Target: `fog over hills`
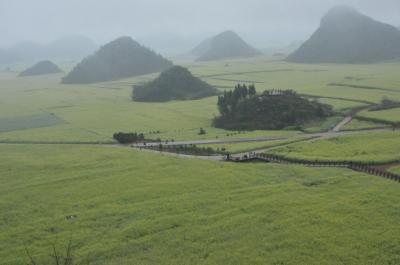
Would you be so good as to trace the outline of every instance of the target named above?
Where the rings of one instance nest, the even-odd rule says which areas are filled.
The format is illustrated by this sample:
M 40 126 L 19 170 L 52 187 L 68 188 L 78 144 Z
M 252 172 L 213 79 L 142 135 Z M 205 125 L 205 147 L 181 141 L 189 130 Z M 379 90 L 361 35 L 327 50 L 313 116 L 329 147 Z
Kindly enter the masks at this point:
M 56 40 L 50 43 L 46 47 L 46 52 L 49 58 L 81 58 L 86 56 L 93 52 L 97 49 L 97 46 L 90 38 L 82 36 L 76 35 L 78 36 L 67 36 Z
M 400 25 L 400 1 L 396 0 L 285 0 L 250 0 L 246 1 L 232 0 L 205 1 L 159 0 L 118 0 L 114 2 L 89 0 L 85 1 L 77 0 L 62 1 L 46 0 L 27 1 L 23 0 L 2 0 L 0 4 L 0 31 L 2 35 L 0 43 L 0 48 L 6 48 L 18 42 L 29 40 L 40 43 L 49 43 L 53 40 L 68 35 L 77 34 L 89 37 L 99 44 L 104 44 L 120 36 L 132 36 L 141 43 L 153 48 L 165 55 L 184 53 L 206 38 L 224 30 L 229 29 L 239 32 L 242 38 L 249 41 L 257 50 L 272 47 L 284 47 L 296 40 L 307 40 L 318 27 L 321 16 L 334 5 L 341 4 L 352 6 L 361 12 L 375 19 L 395 26 Z
M 0 49 L 0 64 L 9 64 L 15 62 L 17 58 L 16 57 L 15 55 L 10 53 L 6 50 L 4 49 Z
M 21 62 L 29 62 L 46 59 L 80 59 L 90 54 L 96 49 L 97 45 L 90 39 L 86 37 L 77 35 L 71 35 L 58 39 L 47 44 L 40 44 L 32 41 L 20 42 L 6 49 L 0 50 L 0 64 L 16 63 Z
M 373 19 L 360 13 L 353 8 L 345 6 L 337 6 L 333 8 L 322 18 L 320 27 L 300 48 L 288 57 L 288 61 L 304 63 L 370 63 L 391 60 L 400 58 L 400 31 L 393 26 L 373 20 Z

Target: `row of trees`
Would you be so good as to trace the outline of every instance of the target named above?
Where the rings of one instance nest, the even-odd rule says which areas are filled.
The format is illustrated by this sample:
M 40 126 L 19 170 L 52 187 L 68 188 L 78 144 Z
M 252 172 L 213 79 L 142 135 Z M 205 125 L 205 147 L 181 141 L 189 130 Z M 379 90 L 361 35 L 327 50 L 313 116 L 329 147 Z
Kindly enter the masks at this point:
M 237 105 L 240 102 L 248 98 L 254 97 L 257 93 L 255 85 L 253 84 L 248 87 L 247 88 L 246 84 L 240 85 L 242 84 L 237 84 L 234 89 L 233 91 L 224 91 L 224 94 L 218 97 L 218 107 L 221 114 L 222 115 L 226 115 L 230 113 Z
M 209 147 L 199 147 L 195 145 L 174 145 L 168 146 L 170 145 L 164 145 L 160 143 L 159 145 L 149 147 L 149 149 L 156 150 L 162 152 L 167 152 L 181 154 L 188 155 L 205 156 L 209 156 L 217 154 L 217 153 L 213 148 Z
M 114 134 L 113 137 L 118 143 L 123 144 L 128 144 L 140 142 L 145 140 L 145 137 L 143 133 L 124 133 L 120 132 Z
M 369 108 L 369 111 L 377 111 L 391 109 L 395 108 L 399 108 L 400 106 L 400 102 L 391 100 L 386 98 L 384 98 L 379 105 L 375 105 Z

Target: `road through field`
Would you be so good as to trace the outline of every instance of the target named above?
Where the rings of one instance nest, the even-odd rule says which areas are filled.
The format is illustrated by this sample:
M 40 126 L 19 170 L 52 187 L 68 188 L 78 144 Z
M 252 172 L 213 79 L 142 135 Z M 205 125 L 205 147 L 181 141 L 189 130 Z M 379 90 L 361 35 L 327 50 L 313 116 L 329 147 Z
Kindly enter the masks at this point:
M 349 123 L 353 120 L 353 116 L 348 116 L 346 117 L 331 130 L 334 132 L 339 132 L 345 125 Z
M 144 143 L 133 144 L 132 147 L 140 148 L 151 147 L 155 147 L 161 144 L 164 146 L 171 146 L 190 145 L 213 144 L 222 144 L 237 143 L 256 142 L 260 142 L 282 140 L 286 140 L 295 139 L 303 137 L 310 138 L 324 138 L 324 139 L 337 137 L 340 136 L 359 134 L 370 132 L 378 132 L 391 131 L 391 129 L 383 128 L 376 129 L 371 129 L 359 131 L 333 131 L 318 133 L 309 133 L 299 134 L 294 136 L 282 137 L 268 137 L 248 138 L 226 139 L 212 139 L 206 140 L 178 141 L 170 142 L 172 141 L 160 142 L 153 142 L 144 144 Z
M 119 148 L 132 148 L 140 151 L 157 153 L 159 154 L 173 156 L 184 158 L 192 158 L 212 160 L 216 161 L 219 160 L 224 160 L 224 155 L 203 156 L 199 156 L 183 154 L 179 154 L 165 151 L 153 150 L 148 148 L 157 147 L 161 144 L 168 147 L 187 145 L 225 144 L 240 143 L 262 142 L 282 140 L 305 141 L 316 141 L 338 137 L 376 132 L 383 132 L 392 131 L 392 129 L 384 128 L 380 128 L 378 129 L 372 129 L 357 131 L 337 131 L 339 132 L 332 131 L 320 133 L 309 133 L 299 134 L 288 137 L 266 137 L 248 138 L 226 139 L 216 139 L 200 140 L 168 142 L 155 142 L 143 144 L 122 145 L 110 143 L 82 142 L 83 143 L 75 142 L 42 142 L 22 141 L 18 142 L 14 141 L 4 141 L 0 142 L 0 145 L 17 144 L 23 144 L 27 145 L 31 144 L 44 145 L 80 145 L 97 146 Z M 272 146 L 273 147 L 251 150 L 241 153 L 235 153 L 233 157 L 242 157 L 250 152 L 257 153 L 263 153 L 278 146 Z M 279 147 L 293 143 L 291 141 L 277 147 Z M 344 124 L 344 121 L 340 122 Z
M 343 136 L 369 133 L 374 132 L 379 132 L 392 131 L 389 129 L 369 129 L 371 130 L 336 132 L 333 131 L 321 133 L 307 134 L 302 134 L 290 137 L 279 138 L 279 140 L 292 140 L 297 142 L 300 141 L 315 141 L 328 139 Z M 226 140 L 222 139 L 218 140 L 185 141 L 179 142 L 175 142 L 161 143 L 164 146 L 168 146 L 170 147 L 182 145 L 190 145 L 213 144 L 238 143 L 255 142 L 275 141 L 278 138 L 268 137 L 266 138 L 258 138 L 236 139 L 232 139 Z M 136 150 L 151 152 L 181 157 L 184 158 L 197 158 L 213 160 L 224 160 L 225 156 L 224 155 L 202 156 L 191 155 L 183 154 L 179 154 L 171 152 L 148 149 L 152 147 L 156 147 L 160 145 L 160 143 L 150 143 L 152 144 L 136 144 L 128 146 L 114 145 L 116 147 L 130 147 Z M 275 146 L 238 153 L 233 154 L 233 157 L 242 157 L 251 153 L 263 153 L 267 151 L 278 147 L 282 147 L 283 145 Z M 294 142 L 288 142 L 285 146 Z

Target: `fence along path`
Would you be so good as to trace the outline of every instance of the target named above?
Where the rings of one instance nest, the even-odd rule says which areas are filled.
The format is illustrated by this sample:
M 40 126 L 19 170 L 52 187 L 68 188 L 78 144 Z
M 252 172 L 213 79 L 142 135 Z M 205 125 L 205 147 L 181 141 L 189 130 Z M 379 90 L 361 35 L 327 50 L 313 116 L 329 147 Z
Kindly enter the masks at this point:
M 293 159 L 275 155 L 260 153 L 248 153 L 250 154 L 239 157 L 227 157 L 226 161 L 246 163 L 247 162 L 257 162 L 255 161 L 269 162 L 283 164 L 289 164 L 306 166 L 311 167 L 327 167 L 344 168 L 348 168 L 358 172 L 361 172 L 391 180 L 398 182 L 400 182 L 400 175 L 394 174 L 374 167 L 374 165 L 363 164 L 358 162 L 348 161 L 313 161 L 309 160 Z

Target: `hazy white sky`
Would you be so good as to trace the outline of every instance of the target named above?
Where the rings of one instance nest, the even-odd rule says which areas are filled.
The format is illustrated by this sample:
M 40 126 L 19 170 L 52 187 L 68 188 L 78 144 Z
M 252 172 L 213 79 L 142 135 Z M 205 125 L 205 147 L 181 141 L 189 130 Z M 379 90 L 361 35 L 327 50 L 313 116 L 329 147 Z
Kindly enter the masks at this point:
M 0 0 L 0 31 L 2 35 L 0 43 L 0 47 L 8 46 L 16 42 L 28 40 L 42 42 L 46 42 L 70 34 L 80 34 L 90 37 L 100 44 L 122 35 L 128 35 L 156 49 L 160 49 L 165 46 L 188 47 L 208 36 L 228 29 L 235 30 L 252 44 L 260 48 L 265 47 L 290 43 L 292 41 L 306 39 L 318 26 L 320 18 L 331 7 L 338 4 L 347 4 L 376 19 L 395 25 L 400 25 L 400 0 L 245 0 L 92 0 Z

